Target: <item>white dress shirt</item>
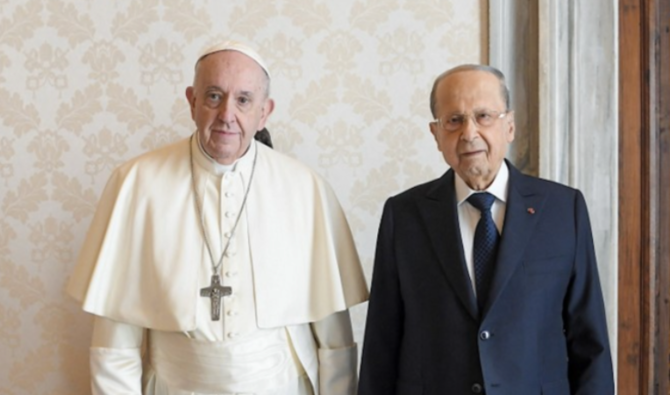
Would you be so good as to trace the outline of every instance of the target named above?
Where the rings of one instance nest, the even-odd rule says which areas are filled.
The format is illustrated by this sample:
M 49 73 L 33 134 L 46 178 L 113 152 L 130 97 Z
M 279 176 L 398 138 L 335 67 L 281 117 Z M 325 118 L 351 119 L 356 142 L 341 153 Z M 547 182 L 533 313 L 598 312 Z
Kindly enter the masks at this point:
M 472 288 L 476 296 L 473 256 L 473 246 L 475 230 L 481 215 L 480 211 L 468 202 L 467 199 L 471 194 L 479 192 L 471 189 L 458 174 L 455 174 L 455 187 L 458 210 L 458 216 L 463 247 L 464 254 Z M 506 202 L 508 194 L 509 174 L 509 170 L 506 163 L 503 161 L 497 175 L 489 187 L 485 190 L 480 192 L 488 192 L 493 195 L 496 199 L 491 209 L 493 218 L 495 222 L 499 234 L 501 234 L 503 227 L 506 208 Z

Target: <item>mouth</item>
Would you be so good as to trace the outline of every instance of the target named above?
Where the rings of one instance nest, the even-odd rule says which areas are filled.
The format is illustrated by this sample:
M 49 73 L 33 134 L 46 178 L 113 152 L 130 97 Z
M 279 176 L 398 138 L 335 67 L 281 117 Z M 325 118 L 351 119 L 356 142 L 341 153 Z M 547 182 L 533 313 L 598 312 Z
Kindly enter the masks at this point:
M 472 150 L 474 151 L 469 151 L 461 153 L 461 157 L 466 158 L 470 158 L 481 154 L 485 154 L 486 151 L 484 150 Z
M 217 129 L 213 129 L 212 128 L 211 133 L 214 134 L 224 137 L 229 136 L 234 136 L 239 134 L 239 132 L 231 131 L 232 130 Z

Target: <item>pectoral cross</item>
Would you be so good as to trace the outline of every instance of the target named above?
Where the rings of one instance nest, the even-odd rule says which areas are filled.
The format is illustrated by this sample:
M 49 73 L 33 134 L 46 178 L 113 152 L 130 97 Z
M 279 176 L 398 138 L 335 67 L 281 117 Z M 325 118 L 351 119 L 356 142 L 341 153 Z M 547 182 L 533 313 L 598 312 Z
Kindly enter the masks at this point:
M 211 278 L 210 286 L 201 289 L 199 294 L 203 297 L 209 297 L 211 301 L 211 315 L 212 321 L 220 321 L 221 305 L 221 298 L 232 294 L 232 288 L 227 286 L 222 286 L 220 282 L 220 278 L 218 274 L 214 274 Z

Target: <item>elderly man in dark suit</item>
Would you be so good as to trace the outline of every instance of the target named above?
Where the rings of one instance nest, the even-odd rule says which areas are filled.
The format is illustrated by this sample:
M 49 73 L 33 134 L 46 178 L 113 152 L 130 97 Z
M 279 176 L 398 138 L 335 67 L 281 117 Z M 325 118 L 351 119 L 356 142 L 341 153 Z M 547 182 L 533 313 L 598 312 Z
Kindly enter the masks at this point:
M 556 183 L 524 175 L 503 158 L 515 135 L 514 114 L 509 108 L 509 95 L 502 72 L 489 66 L 465 65 L 449 70 L 436 78 L 431 95 L 431 108 L 435 121 L 429 127 L 450 169 L 441 177 L 390 198 L 385 205 L 379 231 L 360 376 L 359 395 L 443 395 L 447 394 L 528 395 L 610 395 L 614 393 L 613 374 L 603 301 L 586 204 L 580 191 Z

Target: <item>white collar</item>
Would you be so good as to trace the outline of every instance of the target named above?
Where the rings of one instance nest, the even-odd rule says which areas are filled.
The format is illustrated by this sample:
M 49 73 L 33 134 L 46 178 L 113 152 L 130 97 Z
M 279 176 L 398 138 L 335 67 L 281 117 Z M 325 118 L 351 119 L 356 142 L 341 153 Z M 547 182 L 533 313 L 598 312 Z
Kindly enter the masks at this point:
M 505 161 L 503 161 L 498 172 L 498 173 L 489 187 L 484 190 L 490 193 L 496 197 L 500 201 L 505 203 L 506 201 L 509 183 L 509 170 Z M 455 172 L 455 185 L 457 204 L 459 205 L 465 201 L 471 194 L 478 192 L 471 189 L 459 175 Z
M 233 163 L 229 165 L 224 165 L 217 162 L 203 149 L 199 141 L 199 135 L 196 130 L 195 136 L 192 140 L 191 150 L 194 156 L 195 162 L 201 167 L 208 171 L 217 175 L 221 175 L 229 171 L 239 171 L 245 174 L 249 174 L 251 170 L 256 149 L 256 142 L 253 138 L 250 143 L 249 147 L 245 153 Z

